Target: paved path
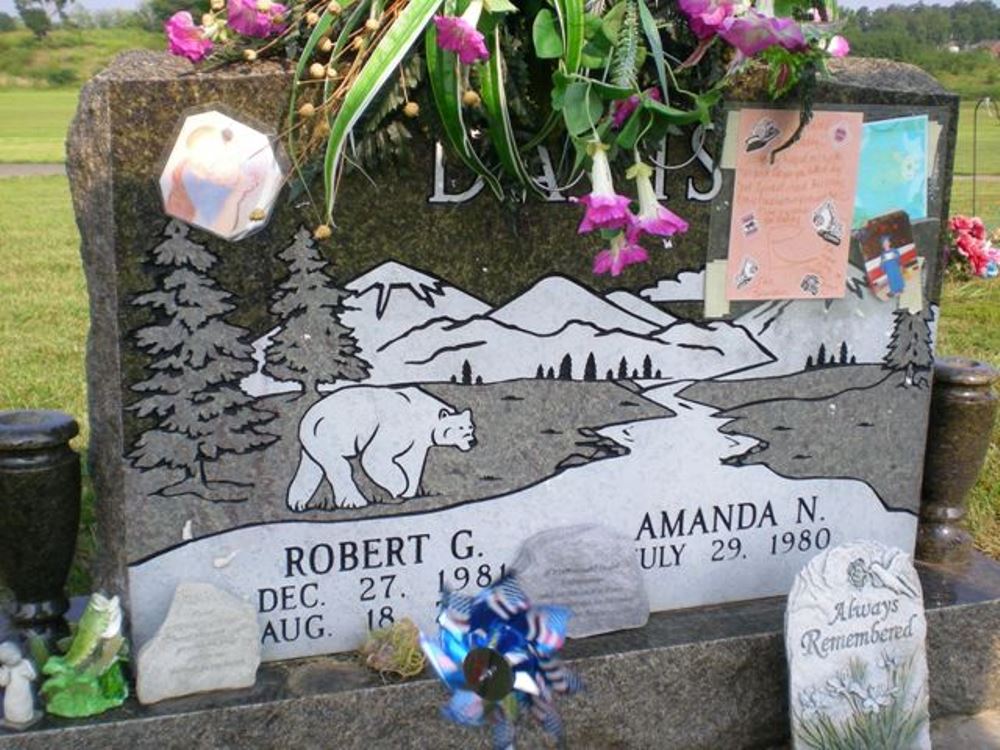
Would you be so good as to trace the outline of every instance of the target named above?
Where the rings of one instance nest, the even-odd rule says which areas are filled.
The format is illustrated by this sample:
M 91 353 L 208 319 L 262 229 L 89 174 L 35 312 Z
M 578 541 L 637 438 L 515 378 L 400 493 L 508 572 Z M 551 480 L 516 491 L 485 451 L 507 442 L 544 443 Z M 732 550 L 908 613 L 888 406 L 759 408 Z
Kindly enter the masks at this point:
M 66 175 L 65 164 L 39 163 L 0 163 L 0 178 L 36 176 Z

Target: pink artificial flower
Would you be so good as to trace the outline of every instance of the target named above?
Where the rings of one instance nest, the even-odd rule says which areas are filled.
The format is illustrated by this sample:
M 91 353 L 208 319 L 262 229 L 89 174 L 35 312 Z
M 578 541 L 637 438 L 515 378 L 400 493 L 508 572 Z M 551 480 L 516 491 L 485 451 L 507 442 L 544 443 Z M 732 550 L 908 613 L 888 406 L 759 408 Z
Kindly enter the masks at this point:
M 986 231 L 984 223 L 980 217 L 972 217 L 971 223 L 970 234 L 978 240 L 986 240 Z
M 665 237 L 686 232 L 690 226 L 686 221 L 658 202 L 651 180 L 652 168 L 641 162 L 637 162 L 629 172 L 636 182 L 639 204 L 639 211 L 627 229 L 628 238 L 631 243 L 637 243 L 642 233 Z
M 172 54 L 185 57 L 193 62 L 197 62 L 208 56 L 212 52 L 213 44 L 202 27 L 195 25 L 191 13 L 187 11 L 179 11 L 174 14 L 165 22 L 164 27 L 168 40 L 169 50 Z
M 640 104 L 643 96 L 659 102 L 663 100 L 658 88 L 652 87 L 639 94 L 635 94 L 623 100 L 617 100 L 614 105 L 612 119 L 612 127 L 616 130 L 620 129 Z
M 691 30 L 699 40 L 706 40 L 717 34 L 725 21 L 735 14 L 735 3 L 724 0 L 679 0 L 679 7 L 688 17 Z
M 985 226 L 979 217 L 953 216 L 949 222 L 949 227 L 952 232 L 956 252 L 969 263 L 970 269 L 974 275 L 986 277 L 997 272 L 997 258 L 996 251 L 987 240 Z
M 618 277 L 626 267 L 647 261 L 649 256 L 646 250 L 630 241 L 624 232 L 617 235 L 612 241 L 610 248 L 601 251 L 595 256 L 593 264 L 593 273 L 597 275 L 609 273 L 614 277 Z
M 955 215 L 949 219 L 949 228 L 954 232 L 966 230 L 971 226 L 971 221 L 969 218 L 962 215 Z
M 267 0 L 228 0 L 227 9 L 227 22 L 232 29 L 245 36 L 264 38 L 275 35 L 283 31 L 286 26 L 284 19 L 288 10 L 285 5 Z
M 841 58 L 847 56 L 850 51 L 850 46 L 848 40 L 844 37 L 840 35 L 834 35 L 828 42 L 826 46 L 826 50 L 833 58 Z
M 577 232 L 584 233 L 596 230 L 611 229 L 620 229 L 628 225 L 633 218 L 629 209 L 630 199 L 615 192 L 610 166 L 607 156 L 607 147 L 596 141 L 591 144 L 592 151 L 591 193 L 573 201 L 584 204 L 586 211 Z
M 440 48 L 457 54 L 461 63 L 467 65 L 490 58 L 483 35 L 476 29 L 483 6 L 482 0 L 473 0 L 461 17 L 449 16 L 436 16 L 434 19 L 437 30 L 437 43 Z
M 779 45 L 790 51 L 804 51 L 808 46 L 800 26 L 792 19 L 766 16 L 751 9 L 743 16 L 727 18 L 718 34 L 745 56 L 751 57 L 772 46 Z

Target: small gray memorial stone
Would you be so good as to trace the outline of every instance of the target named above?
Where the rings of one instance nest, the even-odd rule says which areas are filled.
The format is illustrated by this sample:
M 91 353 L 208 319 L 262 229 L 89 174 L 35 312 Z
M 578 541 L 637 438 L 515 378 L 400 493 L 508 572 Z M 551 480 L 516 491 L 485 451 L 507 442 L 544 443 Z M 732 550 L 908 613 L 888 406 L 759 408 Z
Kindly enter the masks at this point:
M 139 651 L 137 662 L 137 694 L 141 703 L 150 704 L 169 698 L 209 691 L 250 687 L 255 683 L 257 669 L 261 661 L 259 635 L 255 608 L 213 585 L 201 583 L 181 583 L 176 589 L 167 617 L 155 635 Z
M 910 557 L 902 551 L 875 542 L 861 541 L 838 546 L 816 556 L 798 575 L 790 593 L 786 614 L 786 646 L 789 663 L 792 730 L 795 750 L 843 747 L 889 747 L 905 750 L 930 748 L 928 709 L 928 675 L 925 646 L 926 627 L 921 586 Z
M 577 638 L 624 629 L 642 627 L 648 621 L 650 606 L 632 541 L 606 527 L 598 525 L 576 525 L 556 528 L 535 534 L 523 544 L 513 565 L 525 590 L 534 602 L 570 607 L 573 613 L 568 629 L 568 636 Z

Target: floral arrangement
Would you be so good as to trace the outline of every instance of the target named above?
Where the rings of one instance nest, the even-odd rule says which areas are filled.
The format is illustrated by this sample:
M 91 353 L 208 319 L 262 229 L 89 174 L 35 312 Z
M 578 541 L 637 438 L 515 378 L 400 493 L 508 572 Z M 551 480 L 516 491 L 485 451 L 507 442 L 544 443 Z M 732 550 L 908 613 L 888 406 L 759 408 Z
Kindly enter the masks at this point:
M 316 238 L 331 237 L 337 188 L 346 164 L 363 167 L 367 156 L 398 152 L 410 136 L 405 120 L 420 116 L 416 87 L 426 81 L 439 126 L 439 136 L 466 168 L 480 177 L 498 199 L 518 199 L 543 190 L 534 161 L 539 144 L 562 156 L 555 177 L 568 190 L 589 172 L 591 191 L 578 200 L 584 211 L 580 233 L 599 233 L 608 245 L 594 258 L 594 272 L 617 275 L 628 266 L 648 259 L 643 238 L 665 238 L 686 231 L 687 222 L 659 203 L 649 181 L 656 148 L 669 129 L 711 124 L 711 112 L 729 81 L 755 59 L 767 64 L 771 96 L 779 97 L 800 86 L 803 126 L 809 119 L 809 92 L 830 58 L 846 55 L 849 50 L 824 0 L 682 0 L 658 3 L 647 0 L 404 0 L 292 0 L 286 5 L 270 0 L 214 0 L 198 24 L 189 11 L 178 12 L 165 24 L 170 50 L 193 61 L 283 58 L 295 64 L 285 139 L 302 192 L 309 196 L 309 182 L 322 173 L 325 198 L 317 208 Z M 630 196 L 614 181 L 615 170 L 635 185 Z
M 984 222 L 980 218 L 957 215 L 949 219 L 949 228 L 951 232 L 953 245 L 957 254 L 967 262 L 969 270 L 973 275 L 985 278 L 994 278 L 1000 275 L 1000 232 L 994 232 L 993 236 L 988 235 Z

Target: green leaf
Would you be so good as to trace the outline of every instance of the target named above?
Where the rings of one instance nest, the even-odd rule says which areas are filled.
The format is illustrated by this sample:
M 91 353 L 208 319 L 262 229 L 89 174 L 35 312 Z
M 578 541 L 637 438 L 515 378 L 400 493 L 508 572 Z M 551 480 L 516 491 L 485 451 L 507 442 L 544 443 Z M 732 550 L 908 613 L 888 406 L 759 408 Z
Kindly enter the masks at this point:
M 585 52 L 581 59 L 581 67 L 591 70 L 601 70 L 605 68 L 608 62 L 607 56 L 599 56 Z
M 515 13 L 519 11 L 518 7 L 508 0 L 484 0 L 484 6 L 487 11 L 492 14 L 496 14 Z
M 644 0 L 638 0 L 639 15 L 644 33 L 647 39 L 659 80 L 664 102 L 669 104 L 670 100 L 667 76 L 661 40 L 655 21 Z
M 619 133 L 615 142 L 622 148 L 629 151 L 634 148 L 642 128 L 642 116 L 643 110 L 638 108 L 631 114 Z
M 442 124 L 447 141 L 451 149 L 468 169 L 482 178 L 497 198 L 503 200 L 503 189 L 496 177 L 482 162 L 470 142 L 464 121 L 461 101 L 462 89 L 462 78 L 460 74 L 459 62 L 455 53 L 442 50 L 437 44 L 436 26 L 429 24 L 425 34 L 425 57 L 435 108 Z M 450 13 L 453 0 L 446 0 L 446 10 Z
M 619 34 L 622 24 L 627 4 L 626 2 L 620 2 L 605 13 L 601 20 L 601 30 L 604 36 L 613 44 L 617 44 Z
M 561 57 L 564 52 L 563 40 L 559 31 L 556 27 L 556 22 L 552 12 L 547 9 L 542 9 L 536 14 L 532 27 L 532 35 L 536 56 L 542 59 L 553 59 Z
M 577 72 L 580 68 L 585 40 L 585 19 L 586 13 L 584 0 L 555 0 L 555 6 L 563 36 L 564 53 L 562 62 L 565 72 L 572 74 Z
M 602 115 L 603 108 L 599 97 L 592 94 L 590 84 L 581 82 L 574 82 L 567 85 L 563 100 L 563 115 L 568 132 L 574 136 L 581 134 L 593 128 Z
M 554 110 L 561 111 L 563 107 L 564 103 L 566 89 L 573 80 L 558 69 L 553 74 L 552 78 L 551 103 Z
M 382 86 L 393 73 L 407 52 L 424 30 L 443 0 L 410 0 L 371 53 L 344 99 L 332 123 L 324 161 L 324 182 L 326 194 L 326 215 L 332 219 L 338 179 L 345 145 L 352 128 L 379 92 Z
M 653 100 L 644 96 L 641 107 L 649 111 L 659 119 L 673 125 L 686 125 L 696 123 L 707 124 L 711 123 L 711 108 L 718 100 L 721 93 L 717 90 L 712 90 L 696 97 L 694 110 L 682 110 Z
M 592 90 L 604 99 L 617 100 L 626 98 L 637 92 L 628 87 L 618 86 L 591 78 L 586 78 L 585 82 L 591 86 Z
M 490 58 L 479 66 L 482 99 L 487 118 L 490 140 L 499 158 L 502 167 L 523 186 L 541 195 L 541 192 L 524 164 L 519 151 L 510 118 L 504 83 L 504 59 L 501 45 L 500 28 L 498 25 L 492 32 Z
M 335 18 L 332 14 L 324 12 L 319 21 L 313 29 L 301 53 L 293 75 L 292 91 L 289 98 L 288 129 L 286 144 L 289 158 L 298 175 L 299 182 L 308 191 L 308 186 L 297 157 L 296 134 L 297 96 L 303 76 L 309 65 L 314 49 L 329 29 Z

